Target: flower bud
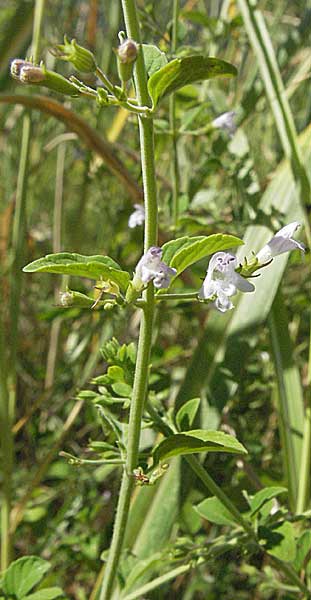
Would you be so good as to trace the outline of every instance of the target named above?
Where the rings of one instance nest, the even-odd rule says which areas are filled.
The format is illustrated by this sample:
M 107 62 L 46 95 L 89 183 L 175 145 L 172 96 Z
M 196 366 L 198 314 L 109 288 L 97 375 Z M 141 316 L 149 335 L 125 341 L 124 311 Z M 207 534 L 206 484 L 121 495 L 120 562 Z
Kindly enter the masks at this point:
M 97 96 L 96 101 L 99 106 L 104 106 L 108 104 L 109 103 L 108 96 L 108 92 L 102 87 L 98 87 L 96 91 L 97 91 Z
M 117 51 L 118 56 L 121 63 L 125 64 L 129 64 L 135 61 L 137 57 L 138 49 L 138 47 L 136 43 L 131 39 L 127 39 L 120 45 Z
M 27 64 L 20 67 L 18 65 L 13 68 L 16 73 L 19 68 L 19 76 L 18 78 L 21 83 L 27 84 L 42 85 L 56 92 L 73 97 L 78 97 L 81 93 L 78 87 L 73 83 L 61 75 L 55 72 L 47 70 L 43 64 L 39 66 L 35 66 L 31 64 Z
M 90 298 L 86 295 L 82 293 L 68 289 L 64 292 L 60 292 L 60 305 L 65 308 L 68 308 L 73 306 L 79 308 L 91 308 L 94 300 Z
M 118 60 L 118 71 L 120 80 L 125 83 L 131 79 L 133 72 L 134 63 L 137 57 L 138 47 L 136 43 L 132 39 L 127 39 L 120 45 L 116 52 Z
M 65 35 L 64 40 L 64 44 L 57 45 L 50 51 L 58 58 L 70 62 L 77 70 L 88 73 L 96 71 L 97 66 L 94 55 L 87 49 L 77 44 L 76 40 L 72 38 L 71 43 Z
M 45 81 L 46 77 L 42 68 L 37 66 L 32 65 L 30 66 L 23 66 L 20 71 L 19 79 L 22 83 L 31 84 L 41 83 Z
M 19 80 L 20 78 L 20 73 L 22 68 L 27 66 L 28 67 L 33 67 L 33 63 L 29 62 L 31 61 L 26 61 L 22 59 L 17 58 L 12 61 L 10 68 L 11 76 L 15 79 Z

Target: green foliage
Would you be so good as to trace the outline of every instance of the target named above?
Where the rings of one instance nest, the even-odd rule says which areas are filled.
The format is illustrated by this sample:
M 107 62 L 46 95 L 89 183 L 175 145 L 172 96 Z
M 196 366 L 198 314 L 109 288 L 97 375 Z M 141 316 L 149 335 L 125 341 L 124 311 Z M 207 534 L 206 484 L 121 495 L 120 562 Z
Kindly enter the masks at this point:
M 53 600 L 57 598 L 63 597 L 63 593 L 61 589 L 56 587 L 43 588 L 36 592 L 29 594 L 34 587 L 39 584 L 51 566 L 48 562 L 36 556 L 25 556 L 12 563 L 4 573 L 1 582 L 1 586 L 6 598 L 13 598 L 17 600 Z
M 243 244 L 243 241 L 231 235 L 219 234 L 215 234 L 207 237 L 202 236 L 192 237 L 183 237 L 170 241 L 163 245 L 163 260 L 172 267 L 177 269 L 177 275 L 181 274 L 185 269 L 195 263 L 209 255 L 219 251 L 226 250 Z
M 160 50 L 156 46 L 149 44 L 142 44 L 145 65 L 146 71 L 149 77 L 150 77 L 157 71 L 167 63 L 167 59 L 165 53 Z
M 205 519 L 209 521 L 218 525 L 232 525 L 236 526 L 236 522 L 231 514 L 216 497 L 212 497 L 206 499 L 197 505 L 195 508 L 199 515 Z
M 46 256 L 36 260 L 24 267 L 23 272 L 41 272 L 56 273 L 66 275 L 71 275 L 98 280 L 98 279 L 109 280 L 118 284 L 122 290 L 125 290 L 129 282 L 130 278 L 129 274 L 122 270 L 116 262 L 107 256 L 84 256 L 79 254 L 63 253 Z
M 200 398 L 195 398 L 190 400 L 183 405 L 179 410 L 176 415 L 176 423 L 180 431 L 185 431 L 190 429 L 194 422 L 200 403 Z
M 229 63 L 215 58 L 208 58 L 198 55 L 175 59 L 155 72 L 150 78 L 148 82 L 148 89 L 155 108 L 160 99 L 167 95 L 174 93 L 179 89 L 195 82 L 223 76 L 230 77 L 237 75 L 237 69 Z
M 223 452 L 243 454 L 247 454 L 246 449 L 232 436 L 219 431 L 193 430 L 170 436 L 162 441 L 154 448 L 153 453 L 154 466 L 166 459 L 176 456 L 201 452 Z

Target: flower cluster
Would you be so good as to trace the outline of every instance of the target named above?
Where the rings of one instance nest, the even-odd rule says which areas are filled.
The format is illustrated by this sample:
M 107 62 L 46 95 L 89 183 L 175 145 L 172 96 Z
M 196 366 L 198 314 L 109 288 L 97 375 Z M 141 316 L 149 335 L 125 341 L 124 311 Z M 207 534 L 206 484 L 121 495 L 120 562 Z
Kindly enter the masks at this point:
M 252 260 L 243 276 L 243 267 L 239 266 L 236 256 L 230 253 L 221 251 L 214 254 L 209 263 L 206 275 L 198 295 L 199 299 L 209 301 L 219 312 L 225 312 L 235 307 L 230 299 L 240 291 L 246 293 L 255 291 L 255 286 L 250 282 L 246 278 L 273 259 L 277 255 L 296 249 L 305 250 L 304 244 L 291 238 L 299 226 L 299 222 L 293 222 L 280 230 L 258 253 Z M 134 289 L 138 292 L 151 281 L 156 288 L 160 289 L 169 287 L 171 280 L 176 274 L 177 270 L 165 264 L 162 260 L 162 249 L 158 247 L 151 247 L 141 258 L 136 267 L 132 284 Z M 143 217 L 141 205 L 135 205 L 136 210 L 131 216 L 134 222 L 130 226 L 136 226 L 136 221 Z M 242 271 L 241 275 L 238 270 Z
M 222 252 L 218 252 L 211 258 L 203 284 L 199 294 L 199 298 L 211 301 L 216 309 L 222 312 L 232 309 L 234 306 L 230 298 L 239 290 L 243 292 L 252 292 L 255 288 L 253 284 L 248 281 L 236 271 L 237 265 L 237 258 L 230 253 Z M 295 241 L 292 237 L 294 233 L 300 225 L 298 222 L 293 222 L 280 230 L 256 255 L 254 271 L 271 261 L 274 257 L 286 252 L 296 249 L 305 250 L 304 245 L 300 242 Z
M 140 289 L 151 281 L 153 281 L 154 286 L 159 289 L 170 287 L 169 286 L 171 279 L 176 273 L 176 269 L 170 267 L 161 260 L 162 254 L 162 249 L 158 247 L 153 246 L 145 253 L 139 261 L 136 267 L 133 282 L 134 289 Z

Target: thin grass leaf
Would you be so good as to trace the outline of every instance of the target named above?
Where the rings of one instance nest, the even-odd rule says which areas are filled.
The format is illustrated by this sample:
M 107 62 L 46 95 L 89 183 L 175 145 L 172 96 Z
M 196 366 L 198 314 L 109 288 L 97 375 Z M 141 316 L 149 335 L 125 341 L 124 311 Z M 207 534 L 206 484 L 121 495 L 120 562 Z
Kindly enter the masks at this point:
M 278 392 L 279 428 L 280 427 L 283 444 L 285 471 L 286 471 L 290 503 L 293 510 L 296 506 L 300 472 L 304 417 L 303 394 L 299 371 L 293 360 L 293 349 L 288 330 L 288 319 L 281 293 L 279 291 L 275 298 L 269 318 L 270 332 L 277 380 Z

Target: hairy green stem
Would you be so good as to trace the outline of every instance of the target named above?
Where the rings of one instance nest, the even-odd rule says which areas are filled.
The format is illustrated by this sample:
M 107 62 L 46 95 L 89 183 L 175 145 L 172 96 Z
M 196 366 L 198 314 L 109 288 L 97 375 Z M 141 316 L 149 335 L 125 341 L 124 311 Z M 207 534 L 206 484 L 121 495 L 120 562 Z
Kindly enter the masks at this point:
M 178 159 L 177 140 L 178 138 L 176 114 L 176 97 L 174 93 L 170 95 L 169 116 L 170 127 L 172 134 L 172 189 L 173 187 L 172 203 L 173 225 L 176 230 L 179 214 L 179 204 L 180 180 Z M 179 10 L 179 0 L 173 0 L 173 13 L 172 24 L 171 47 L 171 52 L 173 56 L 176 52 L 177 44 L 178 22 Z
M 110 600 L 122 549 L 130 505 L 131 495 L 134 481 L 133 470 L 137 468 L 142 417 L 147 388 L 154 312 L 154 291 L 152 283 L 144 293 L 144 299 L 146 303 L 142 312 L 133 390 L 129 421 L 126 466 L 123 473 L 112 539 L 99 600 Z M 139 123 L 141 154 L 145 209 L 146 216 L 145 225 L 144 250 L 157 243 L 157 204 L 153 136 L 153 120 L 139 116 Z M 142 50 L 140 45 L 138 53 L 135 70 L 135 84 L 138 101 L 142 105 L 150 105 L 150 101 L 147 88 L 147 79 Z M 128 37 L 140 43 L 140 35 L 136 9 L 136 4 L 134 0 L 122 0 L 123 13 Z

